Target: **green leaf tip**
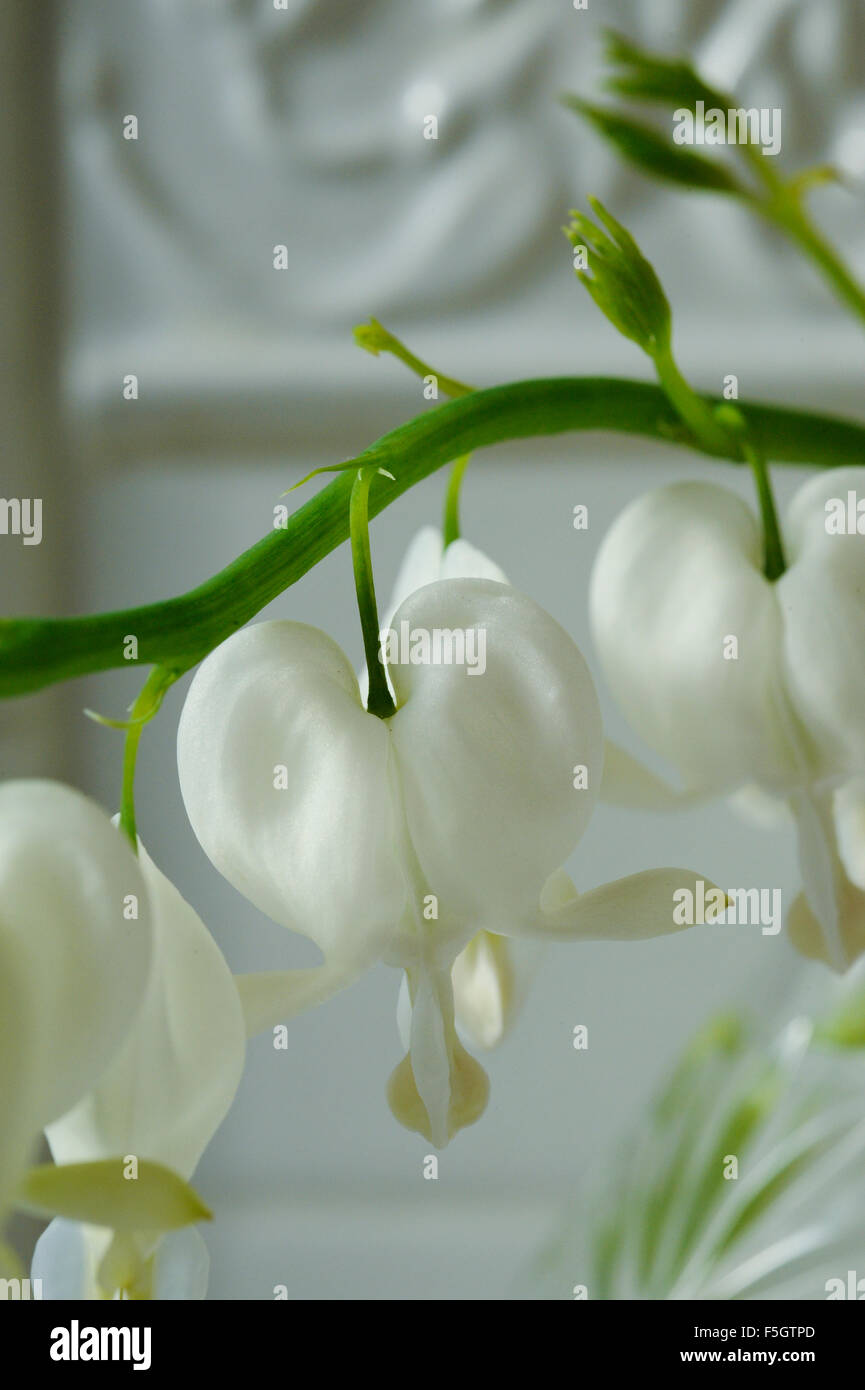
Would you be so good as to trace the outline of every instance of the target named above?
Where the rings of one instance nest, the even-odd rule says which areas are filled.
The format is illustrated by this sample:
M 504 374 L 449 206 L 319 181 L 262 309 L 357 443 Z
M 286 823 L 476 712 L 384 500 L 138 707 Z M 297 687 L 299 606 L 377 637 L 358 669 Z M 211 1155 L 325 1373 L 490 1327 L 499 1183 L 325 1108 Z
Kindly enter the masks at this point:
M 682 57 L 671 58 L 647 51 L 613 28 L 605 31 L 605 57 L 609 66 L 621 69 L 604 80 L 605 88 L 618 95 L 643 101 L 693 109 L 699 100 L 709 106 L 730 106 L 731 97 L 706 83 L 687 59 Z
M 561 98 L 564 105 L 588 121 L 598 133 L 612 145 L 620 155 L 647 176 L 660 179 L 687 188 L 744 197 L 745 189 L 729 170 L 716 160 L 696 153 L 688 147 L 676 144 L 651 126 L 611 109 L 588 102 L 570 94 Z

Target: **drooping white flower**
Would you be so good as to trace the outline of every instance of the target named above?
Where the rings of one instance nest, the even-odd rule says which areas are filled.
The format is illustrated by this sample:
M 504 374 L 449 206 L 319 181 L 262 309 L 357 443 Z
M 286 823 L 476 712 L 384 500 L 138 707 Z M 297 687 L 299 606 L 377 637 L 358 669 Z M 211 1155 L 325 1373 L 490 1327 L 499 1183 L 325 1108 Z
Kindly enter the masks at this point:
M 452 975 L 453 963 L 476 933 L 558 940 L 646 937 L 673 931 L 672 894 L 697 882 L 693 874 L 678 870 L 654 870 L 579 895 L 560 869 L 589 822 L 600 782 L 603 744 L 599 706 L 588 669 L 570 638 L 540 606 L 503 584 L 484 579 L 437 581 L 410 594 L 393 618 L 413 631 L 485 632 L 485 673 L 472 676 L 459 664 L 415 664 L 402 652 L 388 666 L 398 711 L 385 721 L 366 712 L 348 659 L 324 632 L 293 622 L 265 622 L 236 634 L 205 659 L 190 688 L 178 730 L 178 768 L 187 813 L 203 849 L 226 878 L 267 915 L 315 941 L 325 958 L 321 968 L 242 977 L 239 982 L 251 1030 L 265 1027 L 337 991 L 379 959 L 406 971 L 412 1008 L 410 1052 L 391 1077 L 389 1099 L 396 1116 L 440 1146 L 483 1111 L 487 1079 L 455 1035 Z M 587 768 L 587 786 L 573 774 Z
M 17 780 L 0 784 L 0 1145 L 0 1221 L 12 1201 L 41 1129 L 67 1110 L 96 1080 L 119 1048 L 140 1007 L 151 958 L 152 928 L 146 891 L 136 859 L 103 812 L 79 792 L 50 780 Z
M 764 807 L 773 799 L 789 805 L 797 824 L 804 890 L 787 919 L 794 942 L 842 970 L 865 948 L 865 875 L 861 849 L 850 851 L 856 828 L 844 832 L 843 821 L 856 813 L 852 779 L 865 772 L 865 537 L 826 529 L 832 500 L 865 493 L 865 469 L 849 468 L 818 474 L 798 490 L 782 526 L 788 570 L 773 584 L 762 573 L 762 532 L 753 511 L 737 496 L 711 483 L 685 482 L 662 488 L 635 500 L 616 521 L 601 546 L 592 578 L 590 604 L 595 643 L 612 691 L 636 731 L 679 769 L 687 796 L 742 793 L 756 785 Z M 632 765 L 622 764 L 614 799 L 626 800 Z M 633 779 L 642 805 L 652 799 L 635 771 Z
M 153 921 L 154 950 L 143 1001 L 131 1031 L 94 1088 L 46 1131 L 57 1163 L 91 1162 L 118 1154 L 139 1160 L 152 1158 L 189 1180 L 209 1141 L 230 1107 L 241 1078 L 245 1053 L 245 1026 L 236 984 L 217 945 L 198 915 L 157 867 L 139 842 L 138 858 Z M 195 1226 L 172 1232 L 157 1240 L 153 1233 L 118 1237 L 110 1231 L 56 1218 L 37 1244 L 32 1273 L 43 1280 L 43 1296 L 50 1298 L 102 1298 L 121 1288 L 132 1297 L 204 1298 L 208 1264 L 206 1245 Z
M 459 1036 L 475 1048 L 490 1049 L 499 1043 L 516 1016 L 537 963 L 538 946 L 528 942 L 516 942 L 482 931 L 469 941 L 455 961 L 452 970 L 455 1022 Z M 429 524 L 417 532 L 407 547 L 389 601 L 381 616 L 382 631 L 388 630 L 399 607 L 416 590 L 443 579 L 479 578 L 508 583 L 505 573 L 491 558 L 461 537 L 445 547 L 442 532 Z M 411 1007 L 407 977 L 403 977 L 399 993 L 397 1019 L 404 1046 L 409 1047 Z M 365 667 L 357 677 L 363 703 L 367 703 L 368 675 Z

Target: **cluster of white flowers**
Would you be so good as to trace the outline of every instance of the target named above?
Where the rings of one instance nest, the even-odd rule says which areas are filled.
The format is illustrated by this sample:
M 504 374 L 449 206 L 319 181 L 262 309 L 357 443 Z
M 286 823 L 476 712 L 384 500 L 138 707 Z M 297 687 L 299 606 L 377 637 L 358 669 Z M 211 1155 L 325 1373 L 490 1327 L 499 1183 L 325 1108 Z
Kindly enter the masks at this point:
M 790 568 L 774 585 L 762 575 L 760 525 L 741 499 L 716 486 L 686 482 L 635 500 L 613 527 L 599 553 L 590 596 L 595 641 L 610 687 L 636 730 L 680 771 L 684 787 L 676 794 L 615 748 L 605 749 L 598 697 L 584 659 L 564 629 L 472 546 L 425 529 L 408 552 L 384 626 L 484 633 L 486 665 L 479 681 L 455 664 L 414 664 L 397 653 L 386 673 L 397 711 L 383 720 L 365 709 L 365 682 L 326 633 L 292 621 L 261 622 L 238 632 L 209 655 L 192 681 L 178 728 L 178 769 L 183 800 L 195 834 L 218 872 L 269 917 L 315 942 L 324 957 L 320 967 L 233 977 L 204 924 L 139 846 L 137 855 L 104 813 L 76 792 L 51 782 L 16 782 L 0 787 L 0 1089 L 5 1121 L 0 1137 L 0 1214 L 13 1207 L 41 1130 L 59 1165 L 150 1159 L 187 1181 L 232 1101 L 242 1073 L 246 1037 L 331 996 L 380 960 L 402 972 L 397 1013 L 406 1052 L 387 1085 L 394 1116 L 439 1147 L 482 1114 L 488 1095 L 487 1075 L 469 1051 L 497 1044 L 515 1014 L 540 942 L 644 938 L 677 931 L 672 895 L 696 888 L 698 874 L 657 868 L 581 893 L 562 869 L 589 824 L 598 796 L 665 805 L 756 785 L 794 813 L 805 885 L 790 914 L 790 933 L 803 950 L 842 968 L 865 948 L 865 550 L 861 538 L 829 535 L 822 521 L 825 499 L 865 485 L 865 469 L 819 475 L 800 489 L 783 534 Z M 164 1234 L 59 1217 L 39 1241 L 34 1268 L 51 1297 L 203 1297 L 207 1255 L 192 1225 Z M 729 637 L 737 638 L 736 659 L 723 659 Z

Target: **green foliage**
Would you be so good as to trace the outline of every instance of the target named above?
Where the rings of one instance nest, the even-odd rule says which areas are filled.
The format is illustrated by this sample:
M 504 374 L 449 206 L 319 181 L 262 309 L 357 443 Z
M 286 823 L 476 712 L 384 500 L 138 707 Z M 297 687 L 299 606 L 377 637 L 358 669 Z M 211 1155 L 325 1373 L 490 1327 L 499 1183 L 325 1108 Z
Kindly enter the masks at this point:
M 564 105 L 587 120 L 599 134 L 611 144 L 619 155 L 648 176 L 688 188 L 743 197 L 749 195 L 744 187 L 725 166 L 714 159 L 697 153 L 685 146 L 679 145 L 650 126 L 612 109 L 600 106 L 567 94 L 561 99 Z

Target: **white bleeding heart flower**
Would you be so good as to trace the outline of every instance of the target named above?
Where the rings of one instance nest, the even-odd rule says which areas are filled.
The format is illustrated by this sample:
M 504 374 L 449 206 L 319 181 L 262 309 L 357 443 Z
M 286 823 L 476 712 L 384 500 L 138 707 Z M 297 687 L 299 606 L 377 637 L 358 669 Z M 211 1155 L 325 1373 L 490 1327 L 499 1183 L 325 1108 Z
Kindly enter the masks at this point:
M 634 501 L 617 519 L 600 548 L 592 577 L 590 604 L 595 643 L 612 692 L 636 731 L 680 771 L 685 798 L 736 793 L 764 816 L 773 803 L 789 806 L 796 820 L 804 889 L 787 918 L 792 937 L 802 950 L 843 970 L 865 947 L 865 870 L 860 797 L 858 831 L 854 780 L 865 771 L 865 539 L 859 534 L 835 534 L 827 523 L 835 500 L 865 494 L 865 468 L 846 468 L 813 476 L 794 496 L 782 529 L 788 569 L 774 584 L 762 574 L 762 530 L 752 510 L 738 497 L 713 483 L 685 482 L 658 489 Z M 635 764 L 622 764 L 611 797 L 626 802 L 630 780 L 642 805 L 652 798 Z
M 209 655 L 193 679 L 178 729 L 178 765 L 182 793 L 193 830 L 216 868 L 264 913 L 317 943 L 325 962 L 317 968 L 239 977 L 249 1029 L 255 1032 L 335 993 L 380 959 L 406 972 L 412 1008 L 410 1051 L 391 1077 L 388 1096 L 396 1117 L 442 1147 L 458 1128 L 475 1120 L 486 1105 L 487 1077 L 456 1038 L 451 971 L 456 959 L 476 933 L 559 940 L 646 937 L 674 931 L 673 891 L 696 884 L 695 874 L 657 869 L 579 895 L 560 869 L 588 825 L 600 781 L 603 743 L 598 700 L 584 660 L 568 635 L 537 604 L 502 583 L 473 579 L 438 581 L 410 594 L 394 617 L 414 631 L 485 631 L 486 668 L 474 677 L 460 664 L 414 664 L 402 654 L 389 667 L 398 710 L 385 721 L 366 712 L 352 667 L 340 649 L 322 631 L 294 622 L 263 622 L 237 633 Z M 576 766 L 588 768 L 588 787 L 574 790 Z
M 516 1016 L 537 963 L 538 946 L 527 942 L 516 943 L 483 931 L 472 938 L 457 957 L 452 969 L 455 1022 L 459 1036 L 476 1048 L 490 1049 L 499 1043 Z M 390 599 L 381 616 L 382 632 L 390 628 L 399 606 L 416 590 L 443 579 L 481 578 L 507 583 L 506 575 L 494 561 L 461 537 L 445 546 L 441 530 L 426 525 L 411 540 L 398 571 Z M 411 1007 L 407 978 L 403 977 L 398 1000 L 398 1027 L 405 1047 L 409 1047 Z M 368 674 L 365 667 L 357 677 L 362 699 L 365 705 L 368 692 Z
M 140 1008 L 151 957 L 152 928 L 145 887 L 135 856 L 104 813 L 86 797 L 60 783 L 44 780 L 19 780 L 0 784 L 0 1114 L 0 1220 L 12 1201 L 41 1129 L 71 1107 L 96 1080 L 120 1047 Z
M 154 949 L 142 1004 L 133 1026 L 94 1088 L 45 1131 L 56 1163 L 91 1162 L 117 1155 L 155 1160 L 189 1180 L 205 1148 L 230 1107 L 242 1075 L 246 1046 L 245 1024 L 236 984 L 218 946 L 197 914 L 152 861 L 139 840 L 138 859 L 153 921 Z M 208 1263 L 207 1250 L 199 1231 L 193 1226 L 155 1238 L 152 1234 L 116 1236 L 106 1228 L 87 1226 L 57 1218 L 38 1241 L 31 1275 L 43 1281 L 43 1297 L 97 1299 L 121 1289 L 130 1296 L 172 1299 L 205 1297 Z

